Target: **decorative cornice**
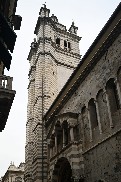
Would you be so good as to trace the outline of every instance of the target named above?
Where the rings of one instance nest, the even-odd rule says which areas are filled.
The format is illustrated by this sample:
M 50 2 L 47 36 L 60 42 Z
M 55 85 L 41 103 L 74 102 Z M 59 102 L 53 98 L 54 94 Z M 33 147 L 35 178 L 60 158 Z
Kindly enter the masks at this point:
M 65 117 L 76 119 L 77 119 L 78 115 L 77 113 L 67 112 L 65 113 L 63 113 L 56 116 L 56 119 L 59 119 Z
M 46 37 L 44 37 L 44 41 L 42 37 L 40 37 L 36 46 L 36 50 L 38 48 L 40 43 L 44 43 L 45 45 L 45 42 L 50 43 L 53 48 L 56 48 L 54 49 L 58 52 L 60 52 L 66 55 L 72 56 L 72 55 L 76 57 L 77 58 L 81 58 L 81 55 L 73 52 L 72 52 L 71 48 L 69 51 L 67 48 L 67 50 L 63 48 L 61 48 L 61 47 L 56 45 L 56 43 L 52 41 L 51 36 L 50 38 Z
M 73 52 L 70 50 L 63 49 L 55 44 L 55 42 L 53 42 L 51 38 L 45 37 L 44 38 L 44 39 L 40 37 L 37 43 L 36 44 L 35 48 L 33 48 L 31 47 L 29 54 L 27 59 L 30 60 L 34 53 L 35 54 L 36 54 L 39 47 L 40 43 L 44 43 L 45 45 L 45 42 L 50 43 L 53 48 L 58 52 L 69 56 L 74 57 L 78 59 L 81 59 L 81 55 Z
M 37 62 L 40 55 L 48 55 L 52 57 L 57 64 L 58 65 L 62 65 L 71 69 L 75 69 L 75 67 L 73 66 L 67 65 L 69 64 L 62 63 L 55 58 L 50 52 L 39 52 L 38 55 L 37 60 L 36 58 L 35 64 L 35 66 Z
M 59 23 L 52 20 L 51 17 L 39 17 L 36 25 L 34 33 L 37 35 L 38 33 L 39 28 L 41 24 L 45 25 L 49 23 L 50 23 L 51 27 L 54 28 L 55 31 L 68 36 L 74 39 L 75 40 L 76 40 L 80 41 L 81 39 L 82 38 L 78 36 L 67 31 L 66 26 L 63 25 Z M 61 26 L 65 27 L 65 30 L 61 30 L 61 29 L 57 27 L 57 25 L 61 25 Z

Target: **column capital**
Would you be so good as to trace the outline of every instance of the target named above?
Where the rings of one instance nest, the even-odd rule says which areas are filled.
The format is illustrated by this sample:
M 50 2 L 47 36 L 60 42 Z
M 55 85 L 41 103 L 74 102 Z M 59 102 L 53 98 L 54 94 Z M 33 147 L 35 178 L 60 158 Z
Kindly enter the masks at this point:
M 107 93 L 106 86 L 103 88 L 103 94 L 106 94 Z
M 97 100 L 95 98 L 94 101 L 95 105 L 97 102 Z
M 75 126 L 75 124 L 73 123 L 69 123 L 69 128 L 74 128 Z
M 114 83 L 116 84 L 118 82 L 118 78 L 116 77 L 115 76 Z
M 78 177 L 71 177 L 73 178 L 73 182 L 79 182 L 80 178 Z

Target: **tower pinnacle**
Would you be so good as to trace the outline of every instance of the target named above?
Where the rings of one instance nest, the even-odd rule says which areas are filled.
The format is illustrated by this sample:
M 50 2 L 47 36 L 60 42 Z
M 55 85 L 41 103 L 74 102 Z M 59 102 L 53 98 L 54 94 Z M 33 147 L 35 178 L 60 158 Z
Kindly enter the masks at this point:
M 46 5 L 46 1 L 43 5 L 45 6 L 43 8 L 42 6 L 39 13 L 40 17 L 49 17 L 50 10 L 48 9 L 47 9 Z
M 78 27 L 75 26 L 74 21 L 72 21 L 72 24 L 70 28 L 69 27 L 69 32 L 73 34 L 77 34 Z

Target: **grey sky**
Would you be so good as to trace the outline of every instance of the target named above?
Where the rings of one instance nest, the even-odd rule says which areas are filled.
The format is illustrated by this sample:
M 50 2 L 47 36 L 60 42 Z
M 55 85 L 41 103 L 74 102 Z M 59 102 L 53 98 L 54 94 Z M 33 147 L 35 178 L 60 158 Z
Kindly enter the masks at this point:
M 28 78 L 29 64 L 27 58 L 30 49 L 30 45 L 33 40 L 35 36 L 33 32 L 36 24 L 39 13 L 40 8 L 45 1 L 43 0 L 18 0 L 18 2 L 16 14 L 21 15 L 23 19 L 21 29 L 20 31 L 16 31 L 17 35 L 18 35 L 16 45 L 14 50 L 12 62 L 10 71 L 5 71 L 5 74 L 13 77 L 13 89 L 16 90 L 16 95 L 9 115 L 5 129 L 0 135 L 0 176 L 3 176 L 12 160 L 18 166 L 20 162 L 24 162 L 25 144 L 25 136 L 27 112 L 27 97 L 28 99 L 27 92 Z M 60 23 L 65 24 L 68 30 L 73 20 L 78 28 L 78 35 L 82 37 L 82 39 L 80 42 L 80 54 L 84 55 L 84 54 L 92 43 L 113 12 L 117 6 L 120 2 L 120 0 L 60 0 L 46 0 L 46 5 L 50 10 L 50 14 L 55 14 L 57 17 Z

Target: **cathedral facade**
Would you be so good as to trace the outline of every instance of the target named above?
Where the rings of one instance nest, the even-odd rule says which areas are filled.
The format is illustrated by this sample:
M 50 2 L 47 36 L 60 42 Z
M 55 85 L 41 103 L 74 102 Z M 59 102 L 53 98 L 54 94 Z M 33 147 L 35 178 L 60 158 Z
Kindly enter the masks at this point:
M 62 182 L 120 182 L 121 176 L 121 95 L 121 2 L 97 37 L 80 62 L 79 42 L 81 38 L 77 34 L 77 28 L 73 22 L 68 32 L 65 26 L 59 23 L 57 17 L 53 15 L 49 17 L 49 10 L 45 5 L 40 9 L 40 13 L 35 30 L 37 38 L 31 45 L 31 49 L 28 57 L 30 64 L 28 94 L 28 106 L 27 129 L 26 150 L 25 181 Z

